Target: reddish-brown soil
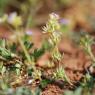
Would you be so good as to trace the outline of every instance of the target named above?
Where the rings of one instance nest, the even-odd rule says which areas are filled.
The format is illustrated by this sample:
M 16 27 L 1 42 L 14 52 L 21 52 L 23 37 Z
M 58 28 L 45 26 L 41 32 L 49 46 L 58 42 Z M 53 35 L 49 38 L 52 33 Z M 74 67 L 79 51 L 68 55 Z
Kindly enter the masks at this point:
M 63 90 L 58 87 L 59 86 L 53 85 L 48 85 L 42 93 L 42 95 L 62 95 L 63 91 Z

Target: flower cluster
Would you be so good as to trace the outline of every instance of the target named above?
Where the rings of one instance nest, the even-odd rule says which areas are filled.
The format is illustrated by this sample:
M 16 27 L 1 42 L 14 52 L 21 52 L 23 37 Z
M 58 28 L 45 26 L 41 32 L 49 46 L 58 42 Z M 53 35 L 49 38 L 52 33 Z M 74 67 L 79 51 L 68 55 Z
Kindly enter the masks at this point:
M 58 41 L 59 43 L 59 41 L 61 34 L 59 31 L 60 27 L 60 25 L 58 21 L 59 20 L 59 16 L 53 13 L 51 15 L 50 13 L 50 18 L 46 24 L 46 26 L 44 26 L 43 31 L 44 29 L 44 33 L 48 33 L 49 35 L 49 41 L 51 45 L 55 45 Z
M 46 24 L 46 27 L 45 25 L 43 29 L 45 34 L 46 32 L 48 35 L 48 42 L 51 46 L 52 48 L 52 55 L 53 59 L 55 59 L 60 60 L 61 56 L 60 54 L 57 46 L 61 39 L 62 33 L 60 31 L 60 25 L 58 19 L 59 21 L 59 16 L 56 14 L 52 13 L 51 15 L 50 13 L 50 18 Z
M 18 16 L 16 12 L 14 12 L 8 15 L 6 13 L 4 16 L 0 18 L 0 23 L 5 23 L 6 22 L 16 28 L 22 25 L 22 20 L 21 16 Z

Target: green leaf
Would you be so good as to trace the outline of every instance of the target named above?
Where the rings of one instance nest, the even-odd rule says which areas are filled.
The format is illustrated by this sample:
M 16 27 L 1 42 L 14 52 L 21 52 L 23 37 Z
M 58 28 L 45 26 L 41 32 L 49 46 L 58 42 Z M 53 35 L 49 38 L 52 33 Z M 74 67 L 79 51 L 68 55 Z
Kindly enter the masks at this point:
M 27 50 L 28 50 L 32 48 L 34 44 L 27 41 L 25 41 L 24 44 Z
M 0 55 L 5 58 L 8 59 L 9 59 L 13 56 L 11 56 L 11 52 L 4 48 L 0 47 Z
M 6 67 L 4 65 L 2 68 L 1 74 L 2 72 L 2 76 L 6 71 Z
M 45 79 L 40 82 L 40 86 L 42 89 L 46 87 L 50 82 L 51 84 L 51 81 L 47 79 Z
M 33 70 L 32 68 L 29 68 L 27 72 L 28 72 L 28 76 L 32 76 Z
M 14 43 L 10 46 L 10 50 L 15 53 L 16 53 L 17 48 L 17 44 L 15 43 Z
M 6 44 L 5 40 L 0 39 L 0 47 L 1 47 L 5 48 L 5 44 Z
M 39 49 L 35 49 L 33 53 L 31 54 L 34 58 L 35 61 L 41 56 L 43 55 L 45 51 L 44 50 L 43 48 Z

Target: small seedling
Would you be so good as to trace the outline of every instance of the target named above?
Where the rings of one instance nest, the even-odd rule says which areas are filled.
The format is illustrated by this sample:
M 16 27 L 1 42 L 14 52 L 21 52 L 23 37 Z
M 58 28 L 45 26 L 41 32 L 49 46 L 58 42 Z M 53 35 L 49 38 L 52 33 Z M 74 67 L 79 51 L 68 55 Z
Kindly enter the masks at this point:
M 69 79 L 67 76 L 63 67 L 58 67 L 60 68 L 57 68 L 55 72 L 53 74 L 53 78 L 56 79 L 65 81 L 71 84 L 70 80 Z
M 92 52 L 92 45 L 95 44 L 94 42 L 94 38 L 88 35 L 84 35 L 86 36 L 82 37 L 80 43 L 83 47 L 85 51 L 91 58 L 92 62 L 95 62 L 95 58 Z

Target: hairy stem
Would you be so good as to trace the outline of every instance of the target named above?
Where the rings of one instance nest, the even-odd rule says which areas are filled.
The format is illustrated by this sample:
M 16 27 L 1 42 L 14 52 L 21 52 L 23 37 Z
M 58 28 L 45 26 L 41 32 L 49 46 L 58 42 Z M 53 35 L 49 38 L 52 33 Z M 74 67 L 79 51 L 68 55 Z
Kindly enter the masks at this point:
M 92 52 L 91 48 L 92 47 L 88 45 L 88 52 L 90 56 L 92 61 L 95 62 L 95 58 Z

